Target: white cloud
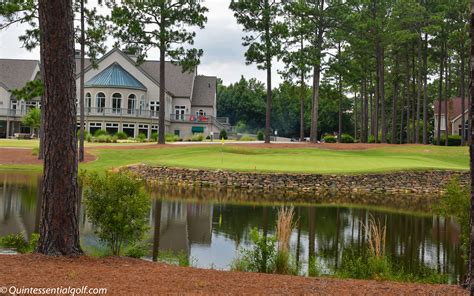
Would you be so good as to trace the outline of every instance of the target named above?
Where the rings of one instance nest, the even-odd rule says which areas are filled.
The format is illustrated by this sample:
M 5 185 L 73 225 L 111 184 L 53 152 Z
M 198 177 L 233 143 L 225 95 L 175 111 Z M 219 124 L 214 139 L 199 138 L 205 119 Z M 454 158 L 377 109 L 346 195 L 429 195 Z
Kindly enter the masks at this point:
M 246 65 L 244 54 L 246 49 L 242 45 L 242 38 L 244 34 L 241 26 L 237 24 L 232 12 L 229 8 L 230 0 L 206 0 L 205 5 L 209 8 L 208 17 L 208 22 L 204 30 L 198 30 L 195 42 L 195 46 L 204 50 L 204 54 L 199 69 L 199 74 L 219 76 L 227 84 L 238 81 L 242 75 L 248 79 L 252 78 L 256 78 L 264 82 L 266 81 L 266 72 L 257 69 L 255 65 Z M 21 47 L 21 42 L 18 41 L 18 36 L 25 32 L 26 25 L 16 25 L 5 31 L 0 32 L 0 58 L 12 58 L 35 59 L 39 59 L 39 50 L 36 49 L 30 52 Z M 278 85 L 281 81 L 276 69 L 273 70 L 273 86 Z M 149 59 L 159 59 L 159 55 L 157 50 L 152 50 L 149 54 Z M 276 63 L 275 68 L 281 67 L 281 63 Z M 108 47 L 110 48 L 113 43 L 111 40 Z

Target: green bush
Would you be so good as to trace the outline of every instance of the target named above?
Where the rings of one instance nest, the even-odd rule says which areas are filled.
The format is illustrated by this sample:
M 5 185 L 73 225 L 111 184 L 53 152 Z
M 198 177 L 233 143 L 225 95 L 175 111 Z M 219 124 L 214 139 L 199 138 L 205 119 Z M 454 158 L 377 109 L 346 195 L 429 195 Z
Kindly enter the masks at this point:
M 165 133 L 165 141 L 168 142 L 174 142 L 179 141 L 179 137 L 176 135 L 167 133 L 166 135 Z
M 204 140 L 204 135 L 201 133 L 197 134 L 192 135 L 191 140 L 191 141 L 196 142 L 200 142 Z
M 128 134 L 124 133 L 126 132 L 120 131 L 122 132 L 118 132 L 114 135 L 120 140 L 127 140 L 128 138 Z
M 22 233 L 18 233 L 16 234 L 11 234 L 0 238 L 0 247 L 9 248 L 15 249 L 18 253 L 29 253 L 33 252 L 36 248 L 39 238 L 39 234 L 33 233 L 29 241 L 25 239 L 25 235 Z
M 223 129 L 224 130 L 221 130 L 219 135 L 219 139 L 223 139 L 227 140 L 228 138 L 227 131 Z
M 259 141 L 263 141 L 264 139 L 264 132 L 260 131 L 258 131 L 257 134 L 257 140 Z
M 85 141 L 90 142 L 92 142 L 92 138 L 93 139 L 91 134 L 88 132 L 89 133 L 85 134 Z
M 336 143 L 336 137 L 332 135 L 327 135 L 323 137 L 324 142 L 327 143 Z
M 238 140 L 241 141 L 256 141 L 256 138 L 251 136 L 247 134 L 245 134 Z
M 153 132 L 151 135 L 151 139 L 150 137 L 151 140 L 156 142 L 158 139 L 158 132 Z
M 416 275 L 412 273 L 404 271 L 403 269 L 393 264 L 389 257 L 384 256 L 378 257 L 370 255 L 366 256 L 355 255 L 353 251 L 349 249 L 345 249 L 343 252 L 343 256 L 341 264 L 335 275 L 340 278 L 362 279 L 381 280 L 387 280 L 405 282 L 414 282 L 446 284 L 448 280 L 447 274 L 437 272 L 436 270 L 425 267 Z
M 128 245 L 127 246 L 124 251 L 124 255 L 127 257 L 135 258 L 139 259 L 145 257 L 149 252 L 151 245 L 145 241 L 147 240 L 139 240 L 139 241 L 132 243 Z
M 266 237 L 260 234 L 256 228 L 251 230 L 250 235 L 252 246 L 250 249 L 241 249 L 238 257 L 231 263 L 231 270 L 251 272 L 270 273 L 274 270 L 275 265 L 276 245 L 276 238 L 273 236 Z
M 373 135 L 369 135 L 368 138 L 368 143 L 374 144 L 375 142 L 375 137 Z M 379 135 L 377 142 L 377 143 L 381 143 L 380 137 Z
M 148 229 L 147 222 L 150 206 L 150 199 L 144 191 L 142 182 L 135 179 L 125 172 L 118 173 L 108 173 L 101 175 L 94 173 L 82 176 L 82 181 L 85 187 L 84 196 L 87 216 L 92 224 L 96 226 L 96 233 L 101 241 L 105 242 L 109 247 L 114 255 L 120 255 L 123 245 L 133 244 L 140 240 Z
M 107 131 L 99 129 L 100 130 L 96 130 L 94 134 L 94 137 L 96 137 L 108 135 Z
M 354 139 L 351 135 L 347 134 L 342 134 L 341 137 L 341 143 L 354 143 Z
M 182 267 L 186 267 L 193 266 L 196 260 L 192 257 L 189 257 L 187 253 L 183 251 L 180 251 L 180 252 L 176 254 L 172 251 L 160 251 L 158 254 L 158 261 L 163 262 L 168 264 L 177 265 Z
M 137 141 L 143 143 L 141 142 L 146 142 L 147 138 L 147 136 L 143 133 L 139 133 L 138 138 L 137 136 Z
M 448 146 L 461 146 L 462 137 L 457 135 L 448 135 Z M 440 145 L 443 146 L 445 145 L 445 140 L 446 138 L 443 134 L 440 138 Z M 434 144 L 437 145 L 437 141 L 435 137 L 434 142 Z
M 311 257 L 308 262 L 308 276 L 312 277 L 316 277 L 321 275 L 321 268 L 316 259 L 316 256 L 311 256 Z
M 117 137 L 115 136 L 105 135 L 101 135 L 99 136 L 94 138 L 93 141 L 93 142 L 100 143 L 116 143 L 117 141 Z

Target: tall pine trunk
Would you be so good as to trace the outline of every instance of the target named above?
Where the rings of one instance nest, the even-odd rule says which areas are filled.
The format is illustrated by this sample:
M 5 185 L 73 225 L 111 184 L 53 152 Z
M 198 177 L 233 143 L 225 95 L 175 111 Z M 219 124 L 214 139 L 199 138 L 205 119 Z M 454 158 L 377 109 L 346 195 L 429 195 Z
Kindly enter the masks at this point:
M 470 237 L 469 252 L 468 275 L 468 284 L 470 291 L 470 295 L 474 295 L 474 146 L 471 140 L 470 145 L 470 177 L 471 181 L 470 212 Z M 472 63 L 470 65 L 470 101 L 469 110 L 470 108 L 469 121 L 472 123 L 473 119 L 474 109 L 474 67 Z M 471 46 L 470 47 L 470 60 L 474 62 L 474 0 L 471 0 L 470 25 Z M 474 129 L 472 124 L 470 126 L 470 134 L 472 139 L 474 133 Z
M 84 78 L 85 72 L 84 74 L 85 64 L 85 36 L 84 1 L 86 0 L 81 0 L 80 2 L 81 8 L 80 6 L 81 21 L 80 19 L 81 25 L 81 31 L 80 44 L 81 48 L 80 59 L 80 96 L 79 100 L 80 108 L 80 130 L 79 151 L 79 160 L 80 162 L 84 161 L 84 131 L 85 127 L 84 100 Z
M 466 134 L 465 125 L 465 112 L 466 108 L 465 99 L 466 94 L 465 93 L 465 48 L 464 43 L 463 41 L 461 45 L 460 60 L 461 63 L 460 68 L 460 84 L 461 106 L 461 111 L 462 109 L 461 118 L 462 123 L 461 126 L 461 135 L 462 133 L 461 141 L 461 145 L 465 146 L 465 138 Z
M 319 102 L 319 98 L 320 76 L 320 65 L 316 65 L 313 70 L 313 86 L 312 103 L 311 122 L 310 141 L 313 143 L 317 143 L 318 137 L 318 124 Z
M 427 55 L 428 47 L 428 38 L 426 33 L 425 36 L 424 44 L 423 61 L 423 143 L 424 145 L 428 144 L 428 134 L 427 130 L 428 126 L 428 100 L 427 81 L 428 77 L 427 72 L 427 61 L 428 53 Z
M 159 94 L 160 98 L 159 99 L 160 103 L 159 110 L 159 129 L 158 144 L 165 144 L 165 100 L 165 64 L 165 51 L 164 46 L 160 48 L 160 87 Z
M 392 98 L 392 122 L 391 143 L 395 144 L 397 140 L 397 110 L 399 86 L 397 74 L 397 70 L 395 70 L 394 91 Z
M 448 106 L 449 86 L 449 74 L 450 76 L 449 70 L 450 66 L 449 61 L 447 55 L 447 50 L 446 52 L 445 59 L 446 57 L 445 63 L 446 67 L 445 68 L 445 87 L 444 102 L 445 110 L 446 114 L 444 119 L 445 121 L 445 146 L 448 146 L 449 128 L 449 111 Z
M 77 151 L 76 118 L 75 56 L 74 51 L 74 29 L 73 25 L 74 17 L 71 0 L 40 0 L 39 5 L 39 20 L 42 31 L 41 38 L 41 53 L 44 69 L 45 100 L 43 106 L 45 110 L 44 125 L 45 136 L 44 141 L 44 164 L 41 213 L 40 234 L 37 251 L 47 255 L 82 255 L 79 239 L 79 231 L 78 214 L 79 200 L 77 178 L 77 168 L 78 164 Z
M 384 54 L 384 50 L 379 41 L 378 44 L 379 66 L 378 64 L 379 79 L 378 81 L 379 85 L 378 85 L 380 101 L 381 109 L 381 142 L 383 143 L 387 143 L 387 139 L 386 134 L 387 134 L 385 102 L 385 79 L 384 58 L 385 60 Z
M 159 81 L 160 85 L 159 96 L 159 100 L 160 104 L 159 109 L 159 123 L 158 140 L 158 144 L 165 144 L 165 121 L 166 101 L 165 94 L 166 96 L 165 89 L 165 74 L 166 68 L 165 70 L 166 54 L 166 44 L 164 39 L 165 37 L 161 35 L 160 42 L 160 77 Z M 164 16 L 161 14 L 160 31 L 163 32 L 166 30 L 165 25 Z M 162 6 L 160 10 L 162 12 L 164 11 L 164 7 L 165 3 L 164 2 L 160 4 Z
M 443 86 L 444 60 L 444 56 L 443 58 L 444 51 L 442 47 L 441 51 L 442 53 L 440 59 L 439 81 L 438 94 L 438 111 L 437 132 L 437 138 L 436 142 L 438 146 L 440 145 L 441 141 L 440 137 L 441 137 L 441 120 L 442 111 L 441 111 L 443 95 Z
M 421 35 L 418 41 L 418 53 L 417 82 L 417 94 L 416 109 L 415 138 L 415 142 L 417 145 L 420 141 L 420 119 L 422 88 L 422 42 Z
M 302 71 L 301 75 L 300 88 L 301 86 L 300 93 L 300 141 L 303 142 L 305 141 L 304 136 L 304 111 L 305 91 L 305 87 L 304 74 Z

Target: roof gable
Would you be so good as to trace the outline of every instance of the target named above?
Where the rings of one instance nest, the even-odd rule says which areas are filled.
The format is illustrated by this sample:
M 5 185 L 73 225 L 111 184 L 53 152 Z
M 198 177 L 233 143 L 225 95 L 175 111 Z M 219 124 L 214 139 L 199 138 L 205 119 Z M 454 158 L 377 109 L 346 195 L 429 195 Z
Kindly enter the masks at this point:
M 132 75 L 116 62 L 114 62 L 109 66 L 85 83 L 85 87 L 111 87 L 126 88 L 135 89 L 146 90 L 146 87 Z
M 7 90 L 12 90 L 21 88 L 25 86 L 28 81 L 30 81 L 36 77 L 36 70 L 39 70 L 39 62 L 35 60 L 29 60 L 7 59 L 0 59 L 0 82 L 5 86 Z
M 192 106 L 214 106 L 216 98 L 216 91 L 217 77 L 201 76 L 196 76 L 195 79 L 192 100 Z

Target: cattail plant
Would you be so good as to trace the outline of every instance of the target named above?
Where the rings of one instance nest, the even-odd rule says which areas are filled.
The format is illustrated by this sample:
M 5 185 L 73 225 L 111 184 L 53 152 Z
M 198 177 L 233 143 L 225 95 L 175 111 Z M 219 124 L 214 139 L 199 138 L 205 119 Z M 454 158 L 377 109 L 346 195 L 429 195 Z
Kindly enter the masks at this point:
M 383 257 L 385 255 L 386 235 L 386 223 L 382 224 L 380 220 L 376 220 L 371 214 L 367 223 L 363 225 L 365 229 L 368 236 L 368 240 L 369 250 L 372 256 L 379 258 Z

